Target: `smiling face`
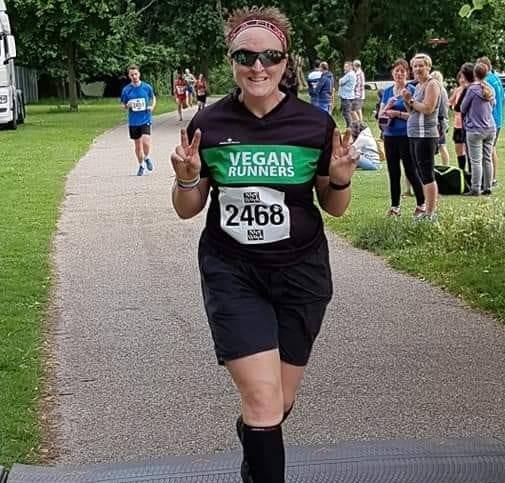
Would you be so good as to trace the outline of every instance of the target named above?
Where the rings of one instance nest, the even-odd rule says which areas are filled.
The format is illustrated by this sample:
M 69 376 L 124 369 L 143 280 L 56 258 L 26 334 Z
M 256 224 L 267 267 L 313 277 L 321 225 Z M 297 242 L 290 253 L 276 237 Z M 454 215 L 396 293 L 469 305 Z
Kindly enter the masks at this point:
M 284 59 L 278 64 L 265 67 L 258 58 L 251 67 L 237 63 L 235 60 L 231 60 L 233 75 L 237 84 L 241 89 L 243 96 L 255 102 L 268 102 L 269 100 L 276 99 L 279 93 L 278 86 L 286 69 L 288 59 Z M 233 41 L 230 47 L 230 52 L 234 52 L 238 50 L 246 50 L 254 52 L 262 52 L 266 50 L 273 50 L 284 51 L 282 43 L 274 34 L 262 28 L 250 28 L 240 33 Z
M 423 58 L 414 58 L 412 62 L 412 69 L 415 77 L 421 82 L 426 81 L 429 75 L 430 69 Z

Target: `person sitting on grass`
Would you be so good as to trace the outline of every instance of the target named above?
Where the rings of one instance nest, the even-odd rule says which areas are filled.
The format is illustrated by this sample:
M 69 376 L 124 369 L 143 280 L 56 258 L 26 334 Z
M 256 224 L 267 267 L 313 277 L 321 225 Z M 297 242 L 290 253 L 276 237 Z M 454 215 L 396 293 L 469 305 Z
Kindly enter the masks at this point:
M 351 130 L 353 141 L 353 146 L 361 153 L 356 167 L 366 170 L 376 170 L 381 168 L 379 151 L 377 143 L 370 128 L 363 121 L 354 121 L 351 125 Z

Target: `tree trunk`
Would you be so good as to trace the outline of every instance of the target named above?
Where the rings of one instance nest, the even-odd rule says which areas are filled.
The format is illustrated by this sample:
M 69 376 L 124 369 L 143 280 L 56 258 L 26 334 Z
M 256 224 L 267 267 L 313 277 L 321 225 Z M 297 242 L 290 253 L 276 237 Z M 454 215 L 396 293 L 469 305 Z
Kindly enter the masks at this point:
M 371 9 L 370 0 L 355 0 L 353 3 L 353 12 L 350 25 L 341 44 L 341 49 L 345 61 L 350 61 L 357 59 L 370 32 L 371 23 L 370 19 Z
M 208 59 L 207 58 L 203 58 L 201 61 L 201 66 L 200 64 L 201 71 L 200 73 L 204 73 L 203 74 L 207 80 L 208 79 L 209 67 Z M 196 73 L 197 76 L 199 73 Z
M 65 100 L 67 96 L 66 95 L 66 82 L 64 78 L 57 80 L 56 85 L 57 96 L 58 100 Z
M 78 101 L 77 84 L 75 64 L 76 63 L 75 46 L 73 42 L 69 42 L 67 46 L 67 61 L 68 71 L 69 93 L 69 107 L 71 112 L 78 112 Z

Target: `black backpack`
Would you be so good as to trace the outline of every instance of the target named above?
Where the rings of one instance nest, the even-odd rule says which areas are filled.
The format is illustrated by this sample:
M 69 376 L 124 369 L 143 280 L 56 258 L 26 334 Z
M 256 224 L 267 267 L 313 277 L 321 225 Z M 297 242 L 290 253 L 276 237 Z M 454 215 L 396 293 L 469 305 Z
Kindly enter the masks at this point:
M 457 167 L 440 165 L 435 165 L 434 169 L 435 177 L 438 187 L 439 193 L 444 195 L 457 194 L 462 194 L 470 190 L 471 182 L 471 175 Z

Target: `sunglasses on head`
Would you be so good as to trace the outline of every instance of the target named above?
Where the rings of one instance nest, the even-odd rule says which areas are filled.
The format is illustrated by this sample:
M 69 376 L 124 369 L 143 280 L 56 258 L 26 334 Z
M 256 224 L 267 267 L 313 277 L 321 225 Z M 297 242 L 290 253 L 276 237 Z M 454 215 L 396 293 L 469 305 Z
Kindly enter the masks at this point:
M 238 64 L 250 67 L 254 65 L 257 59 L 259 59 L 263 66 L 266 67 L 279 64 L 282 60 L 286 58 L 286 53 L 278 50 L 269 49 L 261 52 L 255 52 L 247 50 L 241 49 L 237 50 L 230 54 L 230 57 Z

